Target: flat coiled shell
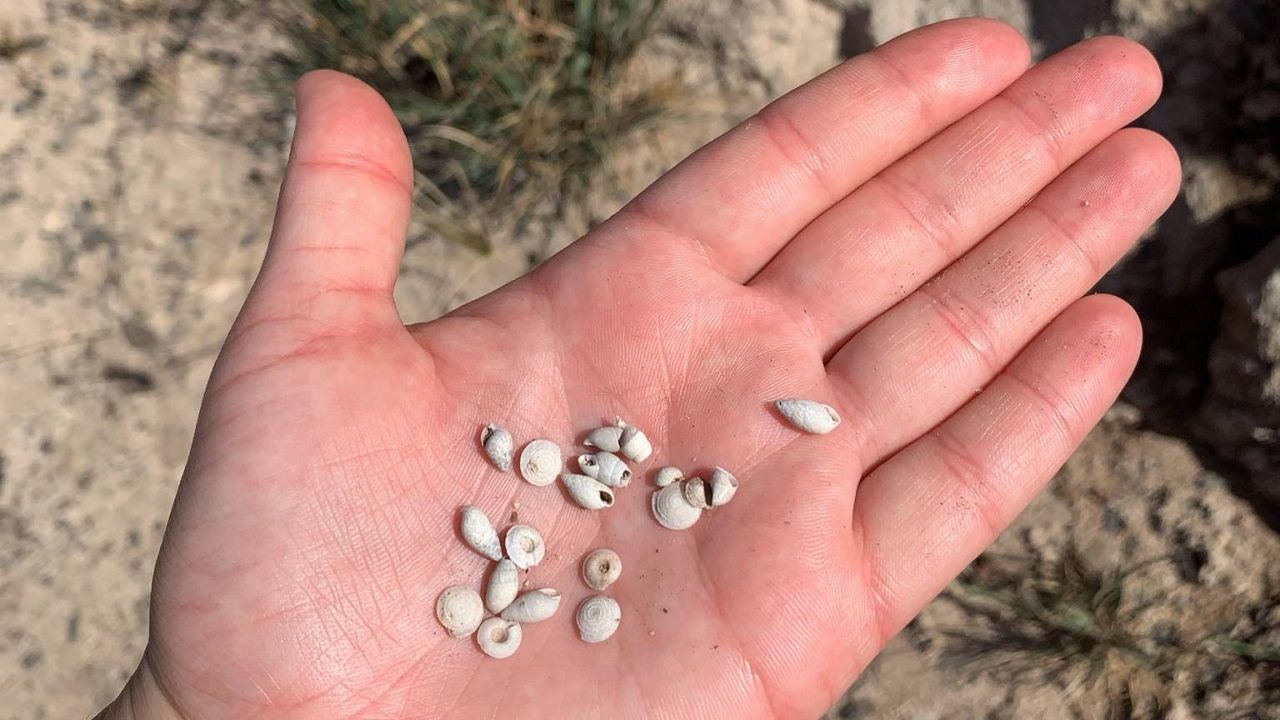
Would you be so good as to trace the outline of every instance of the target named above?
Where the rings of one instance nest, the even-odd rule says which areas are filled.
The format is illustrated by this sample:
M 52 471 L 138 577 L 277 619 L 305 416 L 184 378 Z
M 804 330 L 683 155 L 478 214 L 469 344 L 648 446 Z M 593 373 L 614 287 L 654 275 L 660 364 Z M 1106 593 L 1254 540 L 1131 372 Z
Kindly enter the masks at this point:
M 521 644 L 522 636 L 522 630 L 519 623 L 496 617 L 492 617 L 482 622 L 476 633 L 477 643 L 482 651 L 487 655 L 496 659 L 501 659 L 509 657 L 514 654 Z
M 603 642 L 613 635 L 619 627 L 621 618 L 621 610 L 619 604 L 612 598 L 600 594 L 586 599 L 578 606 L 575 620 L 582 640 L 589 643 Z
M 519 468 L 521 476 L 532 485 L 542 487 L 552 484 L 562 471 L 563 461 L 561 450 L 555 443 L 544 439 L 538 439 L 531 442 L 522 450 L 519 460 Z
M 485 513 L 477 507 L 472 505 L 466 505 L 462 508 L 461 531 L 462 537 L 467 544 L 479 553 L 492 560 L 501 560 L 503 556 L 502 546 L 499 541 L 497 531 Z
M 691 527 L 701 516 L 702 510 L 688 502 L 684 493 L 683 483 L 674 483 L 654 492 L 651 498 L 651 510 L 658 523 L 667 529 L 682 530 Z
M 776 400 L 775 405 L 784 419 L 795 428 L 809 434 L 824 434 L 832 431 L 840 424 L 841 418 L 833 407 L 816 401 L 796 398 Z
M 436 605 L 436 615 L 442 626 L 454 637 L 463 637 L 471 634 L 479 627 L 484 614 L 484 608 L 479 594 L 474 590 L 461 586 L 452 586 L 445 589 L 438 598 Z
M 504 472 L 511 470 L 514 453 L 514 441 L 510 433 L 504 429 L 494 424 L 487 424 L 481 429 L 480 442 L 486 454 L 497 468 Z
M 561 476 L 566 489 L 575 502 L 584 508 L 592 510 L 599 510 L 611 507 L 614 503 L 615 499 L 613 491 L 607 486 L 595 479 L 585 475 L 566 473 Z
M 498 562 L 493 571 L 486 586 L 485 595 L 485 606 L 491 613 L 499 614 L 510 605 L 519 592 L 519 570 L 512 560 L 504 558 Z
M 539 532 L 530 526 L 521 524 L 511 526 L 507 531 L 504 544 L 507 556 L 518 568 L 526 570 L 539 564 L 545 555 L 545 545 Z
M 631 480 L 631 472 L 624 461 L 612 453 L 601 451 L 596 453 L 583 454 L 578 457 L 578 462 L 583 474 L 596 479 L 607 486 L 616 488 L 627 486 Z
M 545 588 L 527 592 L 520 595 L 499 615 L 504 619 L 521 623 L 534 623 L 543 621 L 553 616 L 558 608 L 561 597 L 559 591 L 551 588 Z
M 594 590 L 603 591 L 620 577 L 622 570 L 622 562 L 620 556 L 611 549 L 602 548 L 591 551 L 584 559 L 582 565 L 582 576 L 585 583 Z

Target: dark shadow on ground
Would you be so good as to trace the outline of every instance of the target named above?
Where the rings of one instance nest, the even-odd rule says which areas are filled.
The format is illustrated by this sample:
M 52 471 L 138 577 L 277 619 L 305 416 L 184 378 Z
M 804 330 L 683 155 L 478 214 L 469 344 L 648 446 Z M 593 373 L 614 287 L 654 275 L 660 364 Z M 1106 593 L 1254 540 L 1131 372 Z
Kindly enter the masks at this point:
M 1209 353 L 1220 331 L 1223 304 L 1214 283 L 1220 271 L 1247 261 L 1280 233 L 1280 192 L 1229 208 L 1212 217 L 1195 218 L 1184 191 L 1147 241 L 1100 283 L 1098 290 L 1119 294 L 1135 306 L 1143 318 L 1146 340 L 1138 370 L 1122 398 L 1143 410 L 1144 421 L 1152 430 L 1186 439 L 1207 465 L 1227 477 L 1242 496 L 1251 501 L 1272 527 L 1280 531 L 1280 512 L 1260 500 L 1239 466 L 1208 443 L 1196 420 L 1209 386 Z M 1234 175 L 1280 188 L 1280 94 L 1274 74 L 1280 70 L 1280 5 L 1268 0 L 1234 0 L 1222 3 L 1213 14 L 1191 15 L 1177 29 L 1149 45 L 1164 70 L 1165 92 L 1159 103 L 1136 124 L 1158 131 L 1172 141 L 1183 158 L 1194 157 L 1219 163 Z

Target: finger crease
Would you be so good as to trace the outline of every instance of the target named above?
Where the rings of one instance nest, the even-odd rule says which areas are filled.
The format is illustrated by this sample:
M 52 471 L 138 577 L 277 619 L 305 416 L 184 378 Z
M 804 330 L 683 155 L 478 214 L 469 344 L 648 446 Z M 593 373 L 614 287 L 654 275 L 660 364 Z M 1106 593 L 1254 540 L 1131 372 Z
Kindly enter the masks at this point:
M 1100 278 L 1106 271 L 1102 261 L 1087 249 L 1085 245 L 1078 240 L 1077 233 L 1071 232 L 1061 218 L 1034 203 L 1026 207 L 1033 215 L 1038 215 L 1049 225 L 1050 229 L 1060 236 L 1069 249 L 1073 250 L 1082 260 L 1092 279 Z
M 961 340 L 974 351 L 989 376 L 994 376 L 1003 368 L 994 339 L 981 321 L 975 321 L 967 319 L 968 314 L 960 309 L 964 306 L 956 301 L 951 291 L 938 289 L 940 281 L 934 281 L 921 287 L 918 292 L 929 301 L 929 306 L 940 320 Z
M 887 172 L 876 177 L 882 188 L 882 194 L 902 210 L 906 217 L 916 225 L 926 238 L 939 248 L 944 259 L 950 261 L 960 254 L 961 244 L 952 229 L 943 224 L 935 224 L 927 221 L 924 214 L 913 208 L 906 198 L 911 197 L 918 198 L 925 207 L 936 207 L 942 210 L 944 215 L 955 224 L 956 220 L 956 211 L 945 202 L 936 200 L 913 183 L 894 174 Z
M 1041 145 L 1048 155 L 1053 167 L 1051 177 L 1057 177 L 1065 168 L 1068 158 L 1067 150 L 1054 128 L 1039 120 L 1033 115 L 1023 102 L 1016 100 L 1008 93 L 1003 93 L 995 97 L 1012 107 L 1021 124 L 1029 134 L 1031 139 Z M 1039 94 L 1031 93 L 1039 99 Z M 1049 107 L 1042 99 L 1042 103 Z
M 845 196 L 833 186 L 825 171 L 825 165 L 815 143 L 809 139 L 785 110 L 771 110 L 773 105 L 757 114 L 756 119 L 762 129 L 762 134 L 788 163 L 801 169 L 824 193 L 827 206 L 833 205 Z

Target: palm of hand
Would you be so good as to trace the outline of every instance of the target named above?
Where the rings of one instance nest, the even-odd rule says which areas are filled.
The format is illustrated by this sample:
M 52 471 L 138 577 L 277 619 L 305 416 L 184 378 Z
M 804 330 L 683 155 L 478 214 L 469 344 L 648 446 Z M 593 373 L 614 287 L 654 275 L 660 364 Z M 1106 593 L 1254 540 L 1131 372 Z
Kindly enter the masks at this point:
M 350 81 L 329 74 L 310 79 L 271 252 L 213 376 L 157 575 L 147 665 L 186 716 L 555 716 L 562 717 L 803 715 L 819 712 L 867 664 L 886 640 L 1012 517 L 1104 409 L 1129 371 L 1137 343 L 1133 321 L 1115 301 L 1083 300 L 1066 311 L 994 381 L 1008 360 L 1092 281 L 1025 266 L 1031 282 L 1058 282 L 1052 303 L 984 334 L 986 350 L 956 330 L 956 313 L 927 315 L 923 309 L 947 305 L 935 294 L 910 314 L 868 279 L 865 297 L 832 299 L 839 324 L 816 302 L 773 291 L 807 276 L 833 293 L 856 294 L 823 274 L 877 263 L 874 244 L 849 259 L 808 250 L 802 264 L 779 250 L 805 223 L 776 238 L 723 246 L 695 238 L 715 222 L 728 229 L 736 218 L 770 236 L 764 198 L 804 204 L 766 181 L 768 166 L 734 187 L 723 166 L 756 129 L 750 124 L 677 171 L 634 205 L 529 275 L 435 322 L 405 328 L 390 299 L 406 208 L 403 140 L 377 99 Z M 457 538 L 457 508 L 478 504 L 501 526 L 512 507 L 547 538 L 548 556 L 528 577 L 565 593 L 560 613 L 527 629 L 521 649 L 509 660 L 486 659 L 469 640 L 450 639 L 434 620 L 434 599 L 449 584 L 478 587 L 488 565 Z M 646 429 L 657 450 L 611 510 L 590 513 L 571 503 L 559 487 L 535 488 L 490 467 L 476 445 L 479 426 L 498 421 L 522 442 L 545 436 L 573 454 L 583 432 L 616 414 Z M 683 533 L 661 529 L 649 516 L 649 474 L 668 461 L 690 470 L 725 464 L 743 483 L 734 501 Z M 624 608 L 621 630 L 602 646 L 581 643 L 573 627 L 573 608 L 588 592 L 576 575 L 582 554 L 601 545 L 615 548 L 625 560 L 624 577 L 608 591 Z M 1104 155 L 1077 185 L 1101 176 L 1124 188 L 1094 232 L 1104 268 L 1162 208 L 1160 198 L 1140 204 L 1126 188 L 1153 173 L 1176 184 L 1166 155 L 1132 182 L 1106 170 L 1120 161 Z M 956 34 L 1013 68 L 1022 52 L 1003 28 L 973 21 L 934 27 L 878 52 L 954 54 Z M 766 408 L 769 400 L 794 394 L 833 401 L 847 422 L 827 437 L 798 436 Z M 1148 101 L 1137 81 L 1074 152 L 1081 156 Z M 778 168 L 800 190 L 845 185 L 812 169 L 824 163 L 781 151 Z M 1012 81 L 996 72 L 989 89 L 952 89 L 956 117 Z M 1063 81 L 1043 69 L 1018 81 L 1043 90 Z M 990 398 L 952 413 L 988 382 Z M 711 185 L 717 197 L 689 199 L 689 189 Z M 817 91 L 782 101 L 803 108 Z M 1026 190 L 1008 191 L 1010 213 Z

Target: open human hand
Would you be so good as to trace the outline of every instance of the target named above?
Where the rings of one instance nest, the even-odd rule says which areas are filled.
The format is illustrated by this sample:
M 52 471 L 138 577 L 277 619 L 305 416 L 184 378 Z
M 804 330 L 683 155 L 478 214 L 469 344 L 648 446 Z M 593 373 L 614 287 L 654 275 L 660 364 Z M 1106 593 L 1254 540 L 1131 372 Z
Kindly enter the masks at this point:
M 360 82 L 328 71 L 299 82 L 297 132 L 267 258 L 214 370 L 155 574 L 150 644 L 140 668 L 108 717 L 802 717 L 819 715 L 893 636 L 1014 518 L 1101 416 L 1130 374 L 1140 343 L 1139 321 L 1123 301 L 1084 294 L 1171 202 L 1180 179 L 1176 154 L 1157 134 L 1123 127 L 1154 103 L 1160 71 L 1144 48 L 1119 38 L 1093 38 L 1028 69 L 1028 47 L 1013 29 L 974 18 L 925 27 L 843 64 L 771 105 L 674 169 L 608 221 L 524 277 L 433 322 L 405 327 L 392 300 L 410 207 L 411 162 L 400 127 L 383 101 Z M 647 479 L 637 479 L 606 512 L 583 511 L 558 487 L 536 488 L 491 467 L 476 445 L 479 426 L 498 421 L 522 441 L 546 436 L 570 452 L 581 434 L 618 414 L 646 430 L 656 449 L 642 475 L 667 462 L 692 470 L 723 464 L 742 480 L 736 499 L 681 533 L 660 528 L 650 515 Z M 550 551 L 530 582 L 564 591 L 557 616 L 526 628 L 519 652 L 495 661 L 438 626 L 433 603 L 449 584 L 479 585 L 489 563 L 458 541 L 458 507 L 471 502 L 502 520 L 518 502 L 520 519 L 542 530 Z M 609 592 L 623 606 L 623 625 L 609 642 L 590 646 L 576 638 L 572 609 L 588 592 L 576 575 L 582 554 L 601 545 L 620 551 L 626 570 Z M 839 408 L 845 422 L 828 436 L 802 436 L 779 421 L 767 402 L 789 396 L 815 397 Z

